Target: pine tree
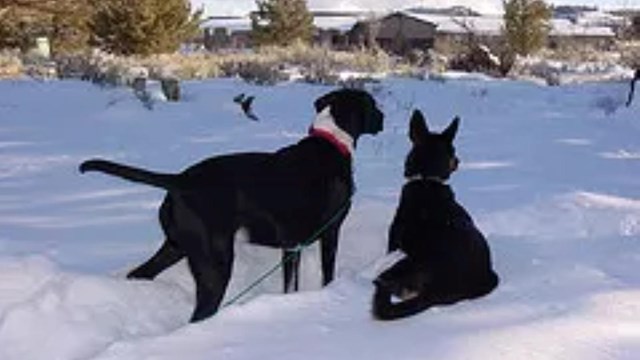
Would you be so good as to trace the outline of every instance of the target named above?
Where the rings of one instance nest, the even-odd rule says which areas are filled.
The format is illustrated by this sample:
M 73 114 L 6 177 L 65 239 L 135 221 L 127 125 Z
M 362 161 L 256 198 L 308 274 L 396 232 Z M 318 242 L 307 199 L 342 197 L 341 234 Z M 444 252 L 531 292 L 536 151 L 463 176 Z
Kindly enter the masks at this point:
M 7 48 L 16 48 L 26 52 L 32 45 L 33 41 L 37 35 L 44 31 L 44 29 L 38 29 L 37 13 L 26 10 L 22 8 L 12 7 L 4 7 L 0 16 L 0 49 Z
M 46 33 L 46 23 L 48 22 L 49 8 L 53 3 L 52 1 L 24 0 L 0 0 L 0 48 L 17 48 L 25 51 L 29 49 L 33 44 L 35 37 L 42 36 Z
M 191 7 L 188 0 L 93 0 L 95 5 L 95 13 L 92 25 L 92 29 L 95 36 L 95 43 L 106 50 L 123 55 L 145 55 L 175 52 L 183 42 L 195 36 L 199 30 L 201 11 L 191 12 Z
M 258 11 L 251 16 L 252 24 L 252 37 L 256 44 L 261 45 L 277 45 L 286 46 L 298 41 L 309 42 L 313 34 L 313 18 L 307 7 L 306 0 L 265 0 L 257 2 Z
M 54 54 L 67 53 L 85 50 L 89 45 L 89 41 L 91 37 L 91 31 L 90 27 L 91 15 L 93 10 L 89 0 L 58 0 L 58 11 L 52 13 L 49 29 L 49 36 L 51 39 L 51 43 Z
M 541 48 L 545 45 L 550 30 L 549 21 L 551 14 L 551 10 L 543 0 L 503 0 L 504 14 L 504 21 L 505 25 L 503 31 L 508 45 L 511 52 L 521 55 L 528 55 Z
M 35 38 L 41 36 L 46 36 L 51 39 L 53 52 L 58 53 L 82 48 L 86 46 L 89 37 L 88 30 L 88 23 L 90 11 L 87 0 L 0 0 L 0 48 L 10 47 L 26 50 L 33 46 Z

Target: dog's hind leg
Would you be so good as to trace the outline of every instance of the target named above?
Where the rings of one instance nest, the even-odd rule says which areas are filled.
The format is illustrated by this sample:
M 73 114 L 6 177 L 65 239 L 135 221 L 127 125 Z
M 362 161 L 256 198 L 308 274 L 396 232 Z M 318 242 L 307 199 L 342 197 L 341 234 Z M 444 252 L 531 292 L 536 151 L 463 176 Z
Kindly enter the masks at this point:
M 284 293 L 295 292 L 299 290 L 299 278 L 300 256 L 300 252 L 293 250 L 283 250 L 282 257 L 283 264 L 284 290 L 283 288 Z
M 194 280 L 196 293 L 196 303 L 190 321 L 194 322 L 203 320 L 213 315 L 218 309 L 223 299 L 231 275 L 234 255 L 233 242 L 236 225 L 231 216 L 234 209 L 215 207 L 214 203 L 200 201 L 201 199 L 192 194 L 172 194 L 173 220 L 171 235 L 187 258 L 189 268 Z M 229 204 L 228 199 L 220 199 L 221 203 Z
M 232 255 L 228 255 L 229 259 L 220 260 L 212 264 L 213 259 L 207 259 L 207 257 L 193 256 L 189 256 L 189 266 L 195 281 L 196 287 L 196 306 L 191 317 L 190 322 L 196 322 L 205 319 L 213 315 L 217 311 L 222 300 L 231 275 L 232 265 Z
M 152 279 L 165 269 L 173 265 L 185 256 L 184 252 L 180 249 L 175 241 L 176 237 L 175 230 L 175 226 L 173 226 L 172 217 L 173 202 L 170 197 L 166 197 L 159 210 L 159 219 L 163 230 L 167 238 L 160 248 L 148 261 L 131 271 L 126 278 L 135 279 Z
M 148 261 L 131 271 L 126 277 L 130 279 L 145 279 L 150 280 L 152 279 L 165 269 L 171 266 L 184 257 L 184 252 L 173 245 L 169 239 L 167 239 L 160 248 Z
M 202 227 L 191 228 L 180 240 L 180 244 L 184 244 L 189 266 L 196 286 L 196 305 L 190 321 L 195 322 L 205 319 L 213 315 L 218 309 L 222 301 L 231 276 L 234 256 L 233 247 L 233 230 L 217 224 L 218 226 Z
M 185 250 L 187 254 L 188 264 L 196 285 L 196 305 L 190 321 L 195 322 L 205 319 L 213 315 L 218 309 L 222 301 L 231 276 L 233 261 L 233 232 L 218 232 L 202 239 L 197 233 L 184 234 L 180 243 L 186 242 Z

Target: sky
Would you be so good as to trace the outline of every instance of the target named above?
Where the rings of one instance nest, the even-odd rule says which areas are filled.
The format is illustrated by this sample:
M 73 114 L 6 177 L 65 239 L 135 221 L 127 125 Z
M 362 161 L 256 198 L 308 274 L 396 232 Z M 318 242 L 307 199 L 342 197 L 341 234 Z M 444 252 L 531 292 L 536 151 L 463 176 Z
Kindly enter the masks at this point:
M 484 13 L 500 13 L 502 0 L 419 0 L 415 1 L 397 0 L 308 0 L 309 8 L 313 10 L 318 9 L 347 10 L 361 9 L 370 10 L 391 10 L 405 8 L 414 5 L 420 5 L 438 7 L 442 7 L 454 5 L 464 5 Z M 190 0 L 196 7 L 204 5 L 207 15 L 238 15 L 245 14 L 255 8 L 255 0 Z M 640 0 L 555 0 L 550 3 L 558 5 L 594 5 L 604 8 L 610 8 L 629 7 L 640 8 Z

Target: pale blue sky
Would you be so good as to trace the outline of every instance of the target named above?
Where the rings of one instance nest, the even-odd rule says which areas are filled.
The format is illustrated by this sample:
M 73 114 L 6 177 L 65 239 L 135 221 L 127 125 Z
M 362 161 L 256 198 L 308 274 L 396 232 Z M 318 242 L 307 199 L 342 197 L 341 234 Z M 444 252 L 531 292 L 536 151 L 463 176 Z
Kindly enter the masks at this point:
M 308 0 L 309 7 L 312 9 L 340 9 L 347 10 L 354 9 L 377 10 L 385 10 L 405 8 L 414 4 L 428 6 L 437 6 L 464 5 L 475 9 L 481 12 L 490 13 L 500 12 L 502 0 L 408 0 Z M 249 11 L 255 8 L 255 0 L 190 0 L 196 6 L 204 5 L 208 15 L 218 15 L 245 14 Z M 612 8 L 627 7 L 640 8 L 640 0 L 555 0 L 550 2 L 557 5 L 571 4 L 590 5 L 594 5 L 604 8 Z

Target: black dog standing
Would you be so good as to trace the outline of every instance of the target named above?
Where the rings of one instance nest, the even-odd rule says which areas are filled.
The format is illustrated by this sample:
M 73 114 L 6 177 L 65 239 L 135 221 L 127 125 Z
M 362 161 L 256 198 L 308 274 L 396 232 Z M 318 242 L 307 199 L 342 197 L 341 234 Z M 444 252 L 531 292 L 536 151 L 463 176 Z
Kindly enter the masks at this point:
M 292 255 L 293 260 L 284 264 L 284 291 L 291 291 L 291 280 L 297 290 L 299 258 L 298 253 L 286 250 L 295 248 L 318 230 L 342 208 L 349 205 L 353 186 L 351 154 L 359 137 L 364 134 L 376 134 L 382 130 L 383 115 L 370 94 L 360 90 L 342 89 L 327 94 L 315 101 L 317 115 L 309 135 L 296 144 L 284 148 L 274 153 L 246 153 L 212 157 L 190 167 L 178 174 L 162 174 L 102 160 L 85 161 L 80 167 L 80 171 L 98 171 L 166 189 L 168 193 L 159 209 L 159 217 L 166 239 L 158 252 L 145 263 L 129 273 L 129 278 L 150 279 L 185 256 L 196 284 L 196 306 L 190 320 L 195 321 L 207 318 L 216 312 L 222 300 L 231 275 L 233 260 L 233 241 L 236 230 L 240 227 L 248 228 L 251 243 L 283 249 L 283 258 Z M 320 235 L 323 283 L 327 284 L 333 279 L 339 229 L 348 212 L 344 211 L 338 219 Z
M 402 189 L 401 200 L 390 229 L 388 251 L 402 250 L 407 256 L 375 278 L 375 291 L 372 310 L 375 317 L 382 320 L 389 320 L 413 315 L 435 305 L 451 304 L 464 299 L 472 299 L 489 293 L 498 285 L 498 277 L 492 269 L 489 247 L 484 237 L 463 207 L 456 202 L 452 190 L 445 182 L 457 167 L 458 161 L 452 144 L 460 122 L 457 117 L 441 134 L 430 133 L 420 111 L 414 111 L 410 125 L 410 136 L 413 146 L 406 159 L 405 174 L 408 181 Z M 391 301 L 392 294 L 402 300 L 396 303 Z

